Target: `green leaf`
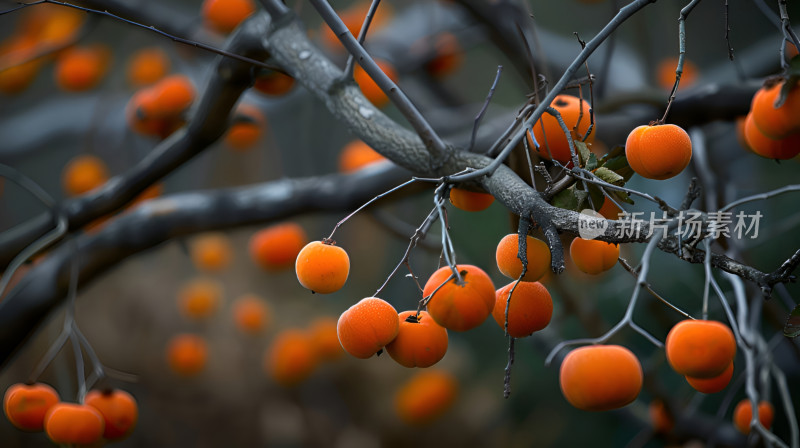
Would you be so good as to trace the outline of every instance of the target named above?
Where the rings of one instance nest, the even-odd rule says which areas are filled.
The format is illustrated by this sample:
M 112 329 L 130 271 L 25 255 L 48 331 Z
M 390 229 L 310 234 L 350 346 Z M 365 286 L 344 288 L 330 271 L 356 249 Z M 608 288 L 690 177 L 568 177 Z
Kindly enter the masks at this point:
M 794 338 L 800 335 L 800 305 L 798 305 L 791 311 L 784 327 L 784 335 L 790 338 Z
M 636 203 L 630 197 L 628 193 L 619 191 L 615 191 L 608 193 L 611 195 L 618 201 L 616 202 L 623 202 L 633 205 Z
M 577 189 L 575 185 L 574 185 L 558 193 L 553 199 L 552 205 L 557 207 L 575 211 L 579 211 L 583 209 L 588 193 L 584 191 Z
M 583 142 L 578 140 L 574 140 L 574 144 L 578 155 L 579 156 L 579 160 L 582 166 L 585 166 L 591 153 L 587 145 Z
M 599 160 L 599 165 L 604 165 L 608 161 L 625 155 L 625 146 L 619 145 L 613 148 L 607 153 Z
M 618 186 L 622 186 L 626 183 L 624 177 L 608 168 L 604 166 L 596 169 L 594 172 L 595 175 L 604 181 L 610 184 Z
M 591 153 L 589 156 L 585 166 L 586 169 L 591 171 L 596 169 L 598 164 L 597 159 L 594 153 Z
M 594 205 L 594 210 L 597 211 L 601 208 L 605 198 L 601 188 L 599 186 L 592 184 L 588 184 L 588 188 L 589 196 L 591 199 L 591 203 L 588 205 Z

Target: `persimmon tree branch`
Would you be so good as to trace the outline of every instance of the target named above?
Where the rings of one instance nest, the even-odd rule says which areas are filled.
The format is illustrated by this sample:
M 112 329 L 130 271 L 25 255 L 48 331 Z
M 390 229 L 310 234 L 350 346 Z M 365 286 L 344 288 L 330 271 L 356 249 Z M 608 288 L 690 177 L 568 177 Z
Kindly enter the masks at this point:
M 53 249 L 41 262 L 34 266 L 0 304 L 0 366 L 6 365 L 14 351 L 37 329 L 54 308 L 64 301 L 70 283 L 68 279 L 72 260 L 79 260 L 78 284 L 85 286 L 106 271 L 127 258 L 168 241 L 203 231 L 232 228 L 285 219 L 302 213 L 350 211 L 386 189 L 411 176 L 407 171 L 388 163 L 347 175 L 333 175 L 276 181 L 256 186 L 225 190 L 195 192 L 166 196 L 146 203 L 112 220 L 97 233 L 76 236 L 73 244 L 63 244 Z

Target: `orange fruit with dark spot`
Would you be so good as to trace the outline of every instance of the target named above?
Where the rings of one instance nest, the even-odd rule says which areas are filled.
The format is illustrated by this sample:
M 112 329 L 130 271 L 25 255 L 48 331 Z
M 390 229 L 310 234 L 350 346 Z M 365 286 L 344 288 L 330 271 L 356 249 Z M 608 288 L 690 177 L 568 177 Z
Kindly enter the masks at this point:
M 360 65 L 356 65 L 354 71 L 354 79 L 360 88 L 363 95 L 376 107 L 380 108 L 388 104 L 390 100 L 389 98 L 378 85 Z M 380 60 L 374 60 L 379 67 L 393 82 L 397 83 L 398 75 L 394 67 L 388 61 Z
M 300 225 L 292 222 L 287 222 L 273 225 L 260 230 L 253 234 L 249 241 L 248 246 L 251 259 L 262 268 L 269 271 L 287 269 L 293 265 L 299 253 L 307 243 L 307 234 Z
M 364 142 L 360 140 L 356 140 L 347 144 L 343 149 L 339 157 L 339 171 L 345 173 L 356 171 L 368 165 L 386 160 L 388 160 Z
M 196 375 L 204 369 L 208 358 L 208 348 L 206 340 L 199 335 L 189 334 L 179 334 L 171 339 L 167 346 L 166 354 L 168 363 L 171 369 L 180 376 L 188 377 Z
M 327 361 L 331 361 L 339 358 L 345 353 L 339 340 L 337 332 L 337 319 L 325 316 L 317 318 L 310 324 L 308 331 L 319 360 Z
M 304 246 L 298 254 L 295 264 L 295 269 L 298 280 L 302 286 L 316 293 L 327 294 L 337 291 L 344 285 L 349 275 L 350 263 L 348 255 L 344 249 L 333 244 L 320 241 L 313 241 Z
M 734 365 L 732 361 L 729 366 L 720 375 L 710 378 L 705 379 L 701 378 L 694 378 L 689 376 L 685 376 L 686 380 L 693 388 L 702 393 L 708 394 L 720 392 L 729 384 L 734 372 Z
M 239 24 L 256 11 L 256 4 L 251 0 L 204 0 L 202 4 L 201 11 L 204 20 L 207 26 L 223 34 L 227 34 L 234 30 Z
M 93 390 L 88 392 L 85 398 L 85 404 L 95 408 L 99 411 L 105 422 L 103 436 L 107 440 L 119 440 L 128 436 L 134 429 L 138 420 L 138 407 L 135 399 L 128 392 L 118 389 L 110 389 L 105 391 Z
M 785 83 L 783 82 L 768 84 L 757 91 L 752 100 L 750 114 L 755 125 L 764 136 L 774 140 L 779 140 L 800 132 L 800 83 L 792 86 L 781 107 L 776 108 L 775 104 Z
M 127 69 L 127 78 L 131 85 L 138 87 L 150 85 L 165 77 L 169 70 L 170 66 L 170 59 L 164 50 L 159 47 L 147 47 L 136 51 L 129 59 Z
M 86 154 L 76 156 L 67 163 L 62 174 L 62 186 L 67 196 L 75 196 L 83 194 L 93 190 L 101 186 L 107 182 L 109 178 L 108 170 L 104 162 L 96 156 Z
M 190 254 L 195 267 L 199 270 L 206 272 L 217 272 L 223 270 L 231 263 L 233 256 L 233 252 L 229 238 L 223 233 L 213 232 L 200 235 L 196 237 L 191 241 L 190 248 Z
M 60 401 L 58 393 L 49 385 L 42 383 L 26 384 L 18 383 L 11 386 L 6 390 L 3 403 L 5 415 L 12 424 L 19 429 L 26 431 L 43 431 L 45 416 L 49 409 Z
M 223 138 L 228 147 L 238 151 L 245 151 L 255 146 L 260 140 L 266 128 L 266 119 L 262 112 L 255 105 L 245 103 L 238 106 L 235 112 L 229 129 Z
M 100 45 L 89 47 L 74 47 L 64 51 L 58 58 L 55 68 L 55 76 L 58 86 L 67 92 L 81 92 L 94 88 L 101 81 L 107 70 L 111 54 L 110 48 Z
M 132 96 L 126 106 L 125 113 L 126 120 L 130 128 L 137 133 L 148 136 L 153 136 L 165 138 L 177 129 L 182 123 L 180 119 L 173 117 L 157 117 L 156 108 L 156 92 L 151 88 L 146 88 L 138 91 Z
M 570 244 L 570 257 L 575 264 L 582 272 L 593 275 L 600 274 L 614 267 L 618 261 L 619 255 L 619 245 L 598 240 L 592 240 L 575 237 Z
M 275 71 L 270 70 L 257 77 L 253 87 L 259 92 L 267 95 L 276 96 L 284 95 L 292 89 L 295 83 L 295 79 L 288 75 Z
M 184 285 L 180 290 L 178 294 L 178 302 L 180 310 L 184 316 L 191 319 L 200 320 L 206 319 L 213 315 L 219 307 L 222 300 L 222 285 L 216 281 L 210 279 L 200 278 L 191 281 Z
M 734 410 L 733 417 L 733 421 L 736 428 L 742 433 L 746 435 L 750 433 L 751 429 L 751 421 L 753 417 L 752 406 L 750 399 L 742 399 L 737 405 Z M 771 428 L 774 418 L 774 409 L 771 403 L 764 401 L 760 401 L 757 407 L 758 415 L 758 419 L 762 426 L 768 430 Z
M 287 387 L 296 385 L 305 380 L 313 372 L 317 365 L 317 356 L 311 339 L 305 332 L 295 329 L 288 329 L 278 334 L 268 349 L 265 359 L 265 369 L 276 382 Z
M 665 89 L 672 89 L 676 78 L 676 71 L 678 63 L 678 57 L 670 57 L 662 60 L 658 65 L 656 69 L 657 78 L 657 82 L 659 86 Z M 684 57 L 684 64 L 679 87 L 687 87 L 696 83 L 699 75 L 699 69 L 693 62 Z
M 460 282 L 455 277 L 449 278 L 454 274 L 449 266 L 443 267 L 434 272 L 425 284 L 423 292 L 424 297 L 431 297 L 427 305 L 427 310 L 438 324 L 450 330 L 457 331 L 467 331 L 482 324 L 491 313 L 495 302 L 495 289 L 491 279 L 484 271 L 474 265 L 456 265 L 461 277 Z
M 790 159 L 800 154 L 800 133 L 791 134 L 783 138 L 775 140 L 768 137 L 761 132 L 754 122 L 753 114 L 749 113 L 745 119 L 744 128 L 746 147 L 754 153 L 763 157 L 780 160 Z
M 435 364 L 443 358 L 447 350 L 448 344 L 447 330 L 435 322 L 426 311 L 420 311 L 418 318 L 416 310 L 403 311 L 398 315 L 399 323 L 399 332 L 392 342 L 386 345 L 386 349 L 391 358 L 404 367 L 429 367 Z
M 526 247 L 527 269 L 525 276 L 520 280 L 532 283 L 542 278 L 549 268 L 551 263 L 551 255 L 549 247 L 544 241 L 530 236 L 526 236 Z M 503 275 L 515 280 L 519 279 L 523 269 L 522 262 L 518 257 L 519 251 L 519 241 L 518 234 L 508 234 L 499 241 L 496 251 L 496 261 L 498 268 Z
M 669 364 L 677 373 L 694 378 L 705 379 L 717 377 L 725 371 L 733 361 L 736 351 L 736 341 L 730 328 L 721 322 L 705 320 L 684 320 L 675 325 L 668 333 L 665 344 L 666 353 Z
M 434 422 L 449 410 L 453 405 L 457 397 L 458 387 L 457 379 L 451 374 L 440 370 L 431 369 L 418 372 L 396 392 L 394 401 L 396 413 L 405 424 L 420 426 Z
M 551 320 L 553 309 L 552 299 L 546 287 L 539 282 L 513 282 L 496 291 L 496 299 L 492 314 L 494 319 L 501 329 L 505 329 L 506 315 L 506 309 L 508 305 L 508 335 L 515 338 L 525 337 L 545 328 Z M 509 295 L 511 297 L 509 305 Z
M 545 112 L 542 116 L 533 126 L 533 135 L 540 148 L 537 149 L 529 130 L 526 134 L 531 153 L 547 160 L 555 160 L 565 164 L 571 161 L 571 153 L 567 136 L 555 116 Z M 556 96 L 550 106 L 559 112 L 574 141 L 581 141 L 589 130 L 591 123 L 591 107 L 587 101 L 574 96 L 561 94 Z M 590 143 L 594 140 L 595 130 L 593 126 L 590 134 L 586 137 L 585 142 Z
M 100 441 L 104 432 L 104 419 L 98 410 L 91 406 L 83 404 L 66 403 L 62 402 L 55 405 L 47 412 L 45 419 L 45 430 L 50 440 L 57 444 L 73 446 L 78 445 L 82 446 L 94 444 Z
M 672 431 L 675 424 L 674 420 L 668 411 L 663 401 L 656 399 L 651 402 L 648 406 L 648 412 L 653 430 L 657 434 L 666 434 Z
M 262 332 L 269 324 L 271 320 L 271 314 L 270 309 L 266 303 L 260 298 L 251 294 L 246 294 L 237 299 L 232 305 L 233 317 L 237 328 L 244 333 L 251 334 L 257 334 Z
M 688 166 L 692 155 L 692 146 L 690 137 L 681 127 L 671 124 L 638 126 L 627 136 L 625 152 L 629 166 L 639 175 L 649 179 L 664 180 L 675 176 Z
M 366 359 L 371 357 L 383 349 L 388 344 L 394 340 L 399 331 L 399 320 L 398 315 L 394 307 L 384 300 L 374 297 L 369 297 L 363 299 L 341 314 L 337 323 L 337 335 L 344 350 L 354 357 Z
M 494 201 L 494 197 L 490 194 L 477 192 L 456 188 L 451 188 L 449 200 L 455 207 L 466 211 L 475 212 L 487 209 Z
M 560 384 L 563 395 L 571 405 L 579 409 L 589 411 L 605 411 L 623 407 L 635 400 L 642 388 L 643 376 L 641 364 L 635 355 L 625 347 L 614 345 L 595 345 L 577 348 L 569 352 L 563 361 L 560 370 Z

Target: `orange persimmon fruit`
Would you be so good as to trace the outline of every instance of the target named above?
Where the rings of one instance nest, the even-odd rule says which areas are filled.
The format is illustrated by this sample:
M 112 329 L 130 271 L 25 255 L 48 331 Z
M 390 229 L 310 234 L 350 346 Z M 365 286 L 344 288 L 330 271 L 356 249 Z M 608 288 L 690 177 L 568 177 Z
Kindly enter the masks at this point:
M 431 317 L 441 326 L 454 331 L 467 331 L 482 324 L 491 313 L 495 302 L 495 289 L 491 279 L 482 269 L 472 265 L 457 265 L 461 279 L 454 277 L 452 269 L 448 266 L 444 266 L 433 273 L 424 286 L 423 297 L 431 296 L 427 306 L 427 310 Z
M 404 367 L 429 367 L 435 364 L 443 358 L 447 350 L 448 344 L 447 330 L 435 322 L 426 311 L 420 311 L 418 317 L 416 310 L 403 311 L 398 315 L 399 321 L 399 331 L 396 337 L 386 346 L 386 350 L 392 359 Z

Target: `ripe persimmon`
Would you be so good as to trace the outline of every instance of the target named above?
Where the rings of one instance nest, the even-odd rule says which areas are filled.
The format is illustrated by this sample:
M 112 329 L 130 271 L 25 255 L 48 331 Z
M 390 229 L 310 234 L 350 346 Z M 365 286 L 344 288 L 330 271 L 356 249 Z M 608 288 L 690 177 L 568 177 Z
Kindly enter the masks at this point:
M 763 134 L 756 125 L 752 113 L 748 113 L 745 119 L 744 126 L 744 131 L 746 147 L 754 153 L 763 157 L 780 160 L 790 159 L 800 154 L 800 132 L 792 134 L 780 139 L 772 139 Z
M 537 331 L 541 330 L 547 326 L 551 320 L 553 309 L 552 299 L 546 287 L 539 282 L 519 282 L 515 289 L 514 285 L 518 282 L 513 282 L 496 291 L 496 299 L 492 314 L 494 319 L 501 329 L 505 329 L 506 315 L 506 308 L 508 303 L 508 335 L 517 338 L 528 336 Z M 509 305 L 509 295 L 511 295 L 511 300 Z M 510 293 L 513 287 L 513 294 Z
M 340 172 L 345 173 L 356 171 L 370 164 L 387 160 L 387 159 L 361 140 L 354 140 L 345 146 L 340 154 L 338 163 Z
M 565 164 L 571 161 L 571 154 L 567 138 L 556 117 L 545 112 L 537 122 L 533 124 L 533 134 L 539 146 L 537 150 L 529 130 L 526 135 L 531 153 L 536 154 L 540 157 L 547 160 L 555 160 Z M 561 94 L 556 96 L 550 106 L 558 111 L 571 135 L 573 140 L 582 140 L 589 130 L 591 123 L 591 107 L 587 101 L 570 95 Z M 595 130 L 593 126 L 590 134 L 586 137 L 585 142 L 590 143 L 594 140 Z
M 423 425 L 431 423 L 447 412 L 452 406 L 457 398 L 458 386 L 457 379 L 450 373 L 434 369 L 428 369 L 417 373 L 396 392 L 394 402 L 396 411 L 401 420 L 410 425 Z
M 5 415 L 12 424 L 19 429 L 26 431 L 43 431 L 45 416 L 49 409 L 60 401 L 58 393 L 49 385 L 42 383 L 26 384 L 18 383 L 11 386 L 6 390 L 3 403 Z
M 572 240 L 570 247 L 570 256 L 578 269 L 587 274 L 597 275 L 610 269 L 617 263 L 619 256 L 619 245 L 598 240 L 591 240 L 577 237 Z
M 190 244 L 190 255 L 195 267 L 199 270 L 206 272 L 217 272 L 222 270 L 230 264 L 233 256 L 230 240 L 224 233 L 214 232 L 211 232 L 199 235 L 192 240 Z
M 378 85 L 367 73 L 360 65 L 356 65 L 354 71 L 354 79 L 360 88 L 364 96 L 376 107 L 381 108 L 389 103 L 389 98 Z M 392 81 L 396 83 L 398 79 L 398 75 L 394 67 L 388 61 L 380 60 L 374 60 L 379 67 Z
M 138 420 L 138 407 L 135 399 L 128 392 L 118 389 L 108 389 L 103 391 L 95 390 L 88 392 L 85 398 L 85 404 L 95 408 L 99 411 L 104 420 L 104 427 L 103 438 L 110 440 L 118 440 L 127 437 L 133 430 Z
M 348 278 L 350 265 L 349 258 L 346 252 L 343 248 L 336 246 L 331 242 L 313 241 L 304 246 L 298 254 L 295 264 L 295 269 L 297 277 L 302 286 L 316 293 L 326 294 L 338 291 L 344 284 Z
M 466 331 L 476 327 L 483 323 L 492 311 L 495 301 L 495 289 L 491 279 L 482 269 L 472 265 L 456 265 L 461 277 L 460 283 L 456 277 L 450 278 L 453 273 L 449 266 L 444 266 L 433 273 L 424 286 L 423 297 L 431 296 L 427 306 L 427 310 L 432 318 L 440 325 L 450 330 L 457 331 Z
M 62 185 L 65 192 L 68 196 L 74 196 L 86 193 L 104 184 L 109 178 L 108 170 L 105 163 L 99 158 L 88 154 L 79 155 L 71 159 L 64 168 L 62 175 Z
M 194 84 L 187 76 L 179 74 L 175 74 L 163 78 L 151 87 L 153 94 L 153 106 L 151 114 L 154 118 L 176 117 L 186 111 L 193 102 L 196 94 Z
M 33 57 L 37 51 L 37 44 L 35 39 L 23 37 L 13 38 L 9 41 L 0 45 L 0 64 L 7 69 L 0 71 L 0 92 L 7 94 L 15 94 L 20 93 L 26 89 L 34 80 L 42 65 L 42 60 Z
M 526 236 L 526 247 L 527 269 L 525 276 L 520 280 L 528 282 L 533 282 L 538 280 L 543 277 L 550 267 L 551 259 L 551 254 L 548 246 L 544 241 L 530 236 Z M 518 233 L 505 235 L 498 244 L 496 251 L 496 261 L 498 268 L 503 275 L 515 280 L 519 279 L 523 269 L 522 262 L 518 257 L 519 251 L 519 244 Z
M 256 6 L 253 0 L 204 0 L 201 7 L 201 13 L 206 24 L 213 29 L 223 34 L 227 34 L 234 30 L 239 24 L 256 11 Z
M 432 75 L 440 78 L 448 75 L 454 72 L 462 64 L 464 56 L 464 52 L 460 45 L 456 36 L 449 32 L 444 32 L 434 38 L 434 57 L 425 64 L 426 71 Z
M 266 119 L 261 111 L 253 105 L 247 103 L 238 105 L 229 129 L 223 138 L 226 144 L 231 148 L 238 151 L 244 151 L 251 148 L 258 143 L 262 136 L 266 127 Z
M 578 409 L 589 411 L 603 411 L 615 409 L 625 406 L 635 400 L 642 388 L 643 376 L 641 364 L 635 355 L 625 347 L 614 345 L 594 345 L 577 348 L 568 353 L 562 363 L 560 371 L 560 384 L 562 392 L 568 402 Z
M 350 6 L 339 14 L 340 18 L 353 36 L 358 39 L 360 30 L 372 2 L 359 0 Z M 372 34 L 380 30 L 388 21 L 392 15 L 392 10 L 388 3 L 382 3 L 374 15 L 369 28 L 369 33 Z M 324 45 L 330 50 L 339 51 L 343 51 L 344 48 L 336 35 L 329 26 L 323 24 L 322 27 L 321 37 Z
M 288 75 L 275 71 L 270 70 L 258 76 L 253 87 L 259 92 L 267 95 L 276 96 L 284 95 L 291 90 L 295 83 L 295 79 Z
M 363 359 L 369 358 L 380 351 L 388 344 L 394 340 L 399 331 L 399 320 L 398 315 L 394 307 L 383 299 L 373 297 L 369 297 L 361 300 L 342 313 L 337 322 L 337 332 L 338 338 L 344 350 L 355 357 Z
M 182 286 L 178 293 L 178 304 L 181 312 L 186 318 L 198 320 L 206 319 L 213 315 L 219 307 L 222 300 L 223 290 L 222 285 L 218 282 L 214 280 L 206 278 L 198 278 L 188 282 Z
M 157 117 L 156 110 L 157 106 L 156 101 L 156 93 L 153 88 L 146 88 L 136 91 L 126 105 L 125 114 L 126 120 L 130 128 L 135 132 L 144 135 L 165 138 L 177 129 L 181 124 L 180 118 L 172 117 Z
M 447 330 L 435 322 L 426 311 L 421 311 L 418 317 L 416 310 L 403 311 L 398 315 L 399 321 L 399 332 L 392 342 L 386 345 L 386 349 L 391 358 L 404 367 L 429 367 L 441 360 L 447 351 L 448 343 Z
M 325 361 L 331 361 L 340 358 L 344 353 L 344 351 L 338 337 L 337 330 L 337 319 L 327 316 L 316 318 L 309 326 L 308 331 L 317 355 L 320 360 Z
M 201 372 L 205 367 L 208 357 L 208 349 L 206 340 L 198 335 L 185 333 L 174 336 L 168 343 L 166 353 L 168 363 L 172 370 L 179 375 L 186 377 L 193 376 Z
M 750 433 L 751 429 L 751 421 L 753 417 L 751 400 L 747 399 L 742 399 L 737 405 L 734 410 L 733 417 L 734 424 L 739 431 L 746 435 Z M 758 419 L 762 426 L 767 429 L 771 428 L 774 418 L 774 409 L 771 403 L 764 401 L 760 401 L 757 408 L 758 414 Z
M 260 298 L 252 294 L 246 294 L 233 301 L 232 308 L 234 322 L 237 328 L 241 331 L 248 334 L 256 334 L 262 332 L 269 324 L 271 320 L 271 311 L 267 304 Z
M 305 245 L 308 239 L 306 233 L 300 225 L 292 222 L 287 222 L 273 225 L 260 230 L 253 234 L 248 242 L 249 253 L 252 260 L 261 267 L 269 271 L 280 270 L 290 268 Z
M 648 406 L 648 412 L 653 429 L 656 434 L 666 434 L 672 431 L 675 425 L 674 418 L 669 413 L 663 401 L 657 399 L 650 402 Z
M 668 333 L 665 344 L 666 353 L 669 364 L 677 373 L 694 378 L 705 379 L 717 377 L 727 369 L 733 360 L 736 352 L 736 341 L 730 328 L 721 322 L 705 320 L 691 320 L 687 319 L 676 324 Z
M 286 387 L 293 386 L 305 380 L 315 370 L 317 363 L 317 358 L 314 345 L 307 333 L 297 329 L 287 329 L 278 334 L 271 344 L 265 358 L 265 369 L 274 380 L 281 385 Z
M 466 211 L 475 212 L 485 210 L 494 202 L 494 198 L 491 194 L 485 193 L 475 192 L 463 189 L 455 188 L 451 188 L 449 197 L 450 201 L 455 207 Z
M 605 218 L 611 220 L 618 220 L 622 211 L 615 203 L 607 198 L 604 198 L 602 205 L 598 212 L 601 215 Z
M 65 50 L 58 58 L 54 71 L 57 84 L 62 90 L 73 92 L 80 92 L 88 90 L 94 87 L 101 81 L 107 70 L 111 53 L 110 48 L 100 45 L 89 47 L 76 47 Z
M 755 125 L 764 136 L 774 140 L 779 140 L 800 132 L 800 85 L 796 84 L 792 86 L 783 104 L 779 108 L 774 107 L 785 82 L 781 81 L 777 83 L 769 83 L 757 91 L 752 100 L 750 114 Z
M 148 47 L 137 50 L 130 58 L 127 67 L 127 78 L 131 85 L 135 87 L 140 87 L 153 84 L 163 78 L 168 73 L 170 66 L 170 59 L 164 50 L 159 47 Z
M 689 376 L 685 376 L 686 380 L 693 388 L 702 393 L 708 394 L 720 392 L 722 390 L 729 384 L 734 372 L 734 364 L 732 361 L 729 366 L 719 375 L 714 377 L 705 379 L 701 378 L 694 378 Z
M 635 128 L 627 137 L 625 150 L 628 164 L 637 174 L 648 179 L 663 180 L 676 176 L 689 164 L 692 154 L 692 146 L 690 137 L 682 128 L 673 124 L 665 124 L 661 125 L 645 125 Z
M 96 408 L 87 405 L 61 402 L 50 408 L 45 417 L 45 430 L 50 440 L 57 444 L 66 445 L 78 445 L 82 446 L 97 443 L 103 436 L 105 423 L 102 415 Z
M 662 60 L 657 66 L 656 70 L 657 80 L 657 84 L 664 89 L 672 89 L 676 78 L 675 70 L 677 69 L 678 61 L 678 57 L 670 57 Z M 687 87 L 693 85 L 697 80 L 699 72 L 698 68 L 693 62 L 686 58 L 684 58 L 683 70 L 681 76 L 680 87 Z

